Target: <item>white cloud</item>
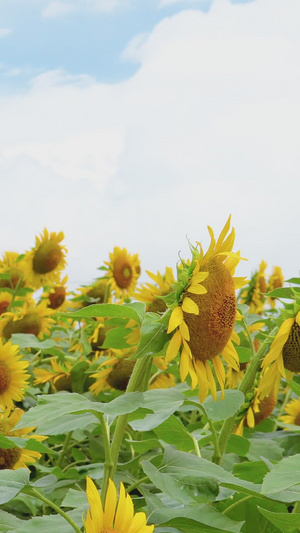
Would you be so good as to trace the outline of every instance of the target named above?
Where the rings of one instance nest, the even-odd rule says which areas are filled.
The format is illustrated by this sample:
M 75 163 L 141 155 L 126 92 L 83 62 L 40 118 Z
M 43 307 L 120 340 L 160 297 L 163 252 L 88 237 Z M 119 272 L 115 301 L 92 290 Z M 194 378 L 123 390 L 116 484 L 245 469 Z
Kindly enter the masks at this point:
M 7 28 L 0 28 L 0 38 L 5 37 L 11 34 L 12 33 L 11 29 Z
M 69 258 L 71 279 L 82 282 L 97 274 L 95 267 L 100 265 L 115 245 L 127 246 L 131 253 L 140 252 L 143 269 L 155 270 L 176 263 L 178 250 L 184 258 L 188 253 L 186 234 L 192 242 L 199 240 L 206 246 L 209 239 L 205 227 L 209 223 L 218 233 L 231 211 L 237 236 L 237 248 L 250 261 L 239 269 L 239 274 L 246 274 L 264 258 L 270 265 L 281 264 L 287 277 L 298 274 L 300 250 L 295 244 L 295 232 L 299 226 L 299 178 L 300 70 L 299 1 L 292 0 L 283 8 L 281 0 L 260 0 L 244 5 L 232 5 L 226 0 L 217 0 L 208 15 L 196 10 L 185 11 L 161 21 L 147 38 L 141 38 L 127 48 L 126 57 L 140 61 L 140 68 L 130 79 L 116 84 L 101 84 L 86 76 L 73 78 L 58 72 L 48 73 L 35 79 L 27 94 L 9 95 L 0 99 L 0 174 L 6 178 L 3 193 L 1 231 L 3 246 L 20 250 L 31 245 L 33 235 L 47 225 L 50 230 L 64 229 L 70 252 Z
M 88 11 L 111 12 L 117 7 L 121 4 L 121 0 L 63 0 L 57 1 L 49 2 L 43 10 L 41 15 L 46 18 L 52 18 L 56 17 L 70 13 L 74 13 Z

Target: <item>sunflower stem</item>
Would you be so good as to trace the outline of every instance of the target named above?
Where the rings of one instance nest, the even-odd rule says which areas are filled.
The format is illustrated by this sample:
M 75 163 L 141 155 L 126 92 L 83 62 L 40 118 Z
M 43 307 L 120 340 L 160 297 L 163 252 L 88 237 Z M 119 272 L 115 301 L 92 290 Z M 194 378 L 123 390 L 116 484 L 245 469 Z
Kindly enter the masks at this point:
M 278 330 L 278 326 L 272 330 L 271 334 L 264 340 L 264 341 L 257 352 L 254 355 L 247 369 L 243 379 L 238 389 L 245 395 L 252 389 L 255 380 L 256 374 L 261 362 L 261 360 L 268 346 L 273 342 L 271 337 L 275 335 Z M 219 456 L 215 452 L 213 460 L 216 464 L 220 464 L 226 448 L 229 437 L 234 427 L 236 418 L 236 412 L 233 416 L 224 421 L 223 425 L 221 429 L 218 441 L 219 443 Z
M 105 453 L 104 472 L 104 475 L 101 495 L 103 506 L 105 502 L 106 491 L 108 486 L 109 478 L 109 474 L 112 468 L 113 468 L 113 464 L 111 455 L 110 440 L 110 435 L 109 426 L 107 422 L 104 417 L 103 413 L 98 413 L 96 415 L 100 422 L 101 426 Z M 105 493 L 104 495 L 103 487 L 106 487 Z
M 128 418 L 128 414 L 118 416 L 110 451 L 111 460 L 109 464 L 105 464 L 103 484 L 102 486 L 101 495 L 102 500 L 105 501 L 106 494 L 109 480 L 114 478 L 116 468 L 120 450 Z M 142 358 L 138 359 L 135 365 L 126 390 L 126 393 L 135 392 L 137 391 L 144 392 L 147 388 L 152 365 L 153 356 L 146 358 Z
M 57 467 L 61 467 L 66 454 L 66 451 L 69 445 L 70 440 L 72 436 L 73 431 L 69 431 L 71 432 L 67 433 L 60 455 L 57 462 Z
M 76 532 L 77 533 L 82 533 L 81 529 L 77 526 L 71 518 L 54 503 L 34 488 L 29 486 L 25 486 L 21 491 L 40 500 L 59 514 L 69 523 Z
M 221 513 L 224 515 L 226 515 L 231 511 L 242 503 L 243 503 L 248 500 L 254 497 L 252 495 L 248 495 L 236 501 L 228 507 Z

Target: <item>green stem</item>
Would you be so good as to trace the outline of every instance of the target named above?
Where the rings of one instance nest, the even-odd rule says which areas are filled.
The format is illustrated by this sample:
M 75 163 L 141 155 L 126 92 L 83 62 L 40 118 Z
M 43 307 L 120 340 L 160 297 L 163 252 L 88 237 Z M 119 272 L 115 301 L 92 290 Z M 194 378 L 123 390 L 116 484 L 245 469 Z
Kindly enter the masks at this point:
M 11 280 L 11 284 L 13 291 L 12 299 L 7 309 L 7 311 L 10 311 L 13 306 L 15 298 L 17 294 L 17 292 L 23 281 L 23 279 L 24 275 L 22 274 L 18 280 L 18 281 L 15 288 Z
M 298 501 L 296 502 L 295 502 L 292 512 L 293 513 L 300 513 L 300 502 Z
M 191 436 L 193 440 L 195 451 L 197 456 L 201 458 L 201 454 L 198 442 L 196 438 L 192 435 Z
M 242 322 L 246 335 L 247 336 L 250 347 L 252 353 L 252 357 L 254 357 L 255 353 L 255 351 L 252 339 L 251 334 L 249 330 L 248 325 L 246 323 L 245 319 L 243 319 Z
M 110 438 L 109 427 L 102 413 L 97 413 L 97 416 L 101 425 L 105 454 L 104 471 L 104 475 L 101 494 L 103 505 L 105 502 L 105 497 L 108 485 L 109 479 L 109 473 L 113 467 L 112 456 L 111 458 Z
M 148 476 L 146 476 L 138 480 L 127 488 L 126 491 L 127 495 L 128 494 L 137 487 L 141 484 L 147 482 L 145 481 L 149 480 Z
M 102 500 L 105 501 L 106 493 L 109 479 L 113 479 L 115 474 L 119 453 L 128 419 L 128 414 L 125 414 L 118 417 L 112 442 L 110 451 L 111 455 L 111 462 L 105 466 L 104 478 L 101 493 Z M 143 392 L 146 388 L 146 381 L 148 385 L 149 375 L 151 370 L 153 357 L 148 357 L 147 359 L 143 358 L 138 359 L 135 365 L 125 393 L 140 391 Z
M 255 379 L 257 371 L 261 363 L 261 360 L 268 346 L 273 342 L 270 337 L 274 336 L 279 328 L 275 327 L 272 331 L 270 335 L 265 340 L 262 344 L 257 352 L 253 357 L 249 365 L 242 381 L 238 389 L 245 395 L 252 389 Z M 229 437 L 234 427 L 236 418 L 236 412 L 233 416 L 224 421 L 223 425 L 220 432 L 219 439 L 219 456 L 214 455 L 213 460 L 216 464 L 220 464 L 226 448 Z
M 76 532 L 77 533 L 82 533 L 82 532 L 70 517 L 55 504 L 50 500 L 43 495 L 34 488 L 29 486 L 25 486 L 21 491 L 25 493 L 38 499 L 50 507 L 64 518 L 72 527 Z
M 226 515 L 231 511 L 242 503 L 243 503 L 248 500 L 254 497 L 252 495 L 248 495 L 236 501 L 224 510 L 222 514 L 225 515 Z
M 72 436 L 72 432 L 71 430 L 66 436 L 59 458 L 57 462 L 57 466 L 60 468 L 61 467 L 66 454 L 66 451 L 68 447 L 70 440 Z

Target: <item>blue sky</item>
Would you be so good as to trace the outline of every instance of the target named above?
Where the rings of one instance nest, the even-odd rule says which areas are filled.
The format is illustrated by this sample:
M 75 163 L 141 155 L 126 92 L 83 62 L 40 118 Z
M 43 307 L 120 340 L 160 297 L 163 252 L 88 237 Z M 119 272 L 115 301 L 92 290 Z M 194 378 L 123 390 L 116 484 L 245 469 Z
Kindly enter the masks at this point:
M 91 281 L 114 246 L 127 247 L 131 254 L 140 253 L 144 278 L 146 269 L 157 271 L 176 264 L 179 251 L 185 258 L 188 254 L 187 238 L 208 245 L 208 223 L 218 234 L 230 213 L 236 232 L 236 248 L 249 260 L 241 265 L 237 275 L 248 275 L 264 259 L 270 266 L 281 265 L 287 278 L 299 274 L 300 248 L 295 245 L 299 226 L 300 22 L 300 0 L 256 0 L 249 2 L 214 0 L 211 5 L 204 0 L 3 0 L 0 5 L 0 160 L 2 214 L 0 221 L 0 254 L 7 250 L 22 252 L 34 246 L 34 236 L 46 227 L 51 231 L 64 231 L 68 250 L 68 271 L 72 287 Z

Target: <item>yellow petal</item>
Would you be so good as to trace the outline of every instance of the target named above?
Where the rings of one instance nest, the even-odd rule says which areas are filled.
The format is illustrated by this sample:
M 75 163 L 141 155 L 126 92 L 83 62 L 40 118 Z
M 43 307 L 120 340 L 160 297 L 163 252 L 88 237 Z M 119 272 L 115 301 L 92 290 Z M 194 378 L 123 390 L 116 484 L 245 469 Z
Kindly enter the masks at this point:
M 183 300 L 182 305 L 182 310 L 185 312 L 192 314 L 199 315 L 199 309 L 197 305 L 191 298 L 187 297 L 186 296 Z
M 188 327 L 185 321 L 184 321 L 180 324 L 179 329 L 183 339 L 187 341 L 191 340 L 190 339 L 190 336 Z
M 191 284 L 187 290 L 187 292 L 194 294 L 205 294 L 207 293 L 207 289 L 204 286 L 196 284 Z
M 117 500 L 117 493 L 116 488 L 112 480 L 110 478 L 109 480 L 109 484 L 107 492 L 105 501 L 104 518 L 104 529 L 108 529 L 113 527 L 113 521 L 114 519 Z
M 181 382 L 184 382 L 189 372 L 190 360 L 189 356 L 185 349 L 183 349 L 181 354 L 180 361 L 180 376 Z
M 253 411 L 251 406 L 249 406 L 247 413 L 247 421 L 248 427 L 253 428 L 255 425 L 255 420 Z
M 86 489 L 87 496 L 90 506 L 91 514 L 93 523 L 96 529 L 100 531 L 103 527 L 103 511 L 101 499 L 98 491 L 95 485 L 91 479 L 87 476 L 86 481 L 87 488 Z
M 179 350 L 182 342 L 182 338 L 181 335 L 180 330 L 177 330 L 175 334 L 173 335 L 167 348 L 166 353 L 165 362 L 168 363 L 174 359 L 178 353 Z
M 180 306 L 177 306 L 172 312 L 170 318 L 167 333 L 170 333 L 183 322 L 183 312 Z

